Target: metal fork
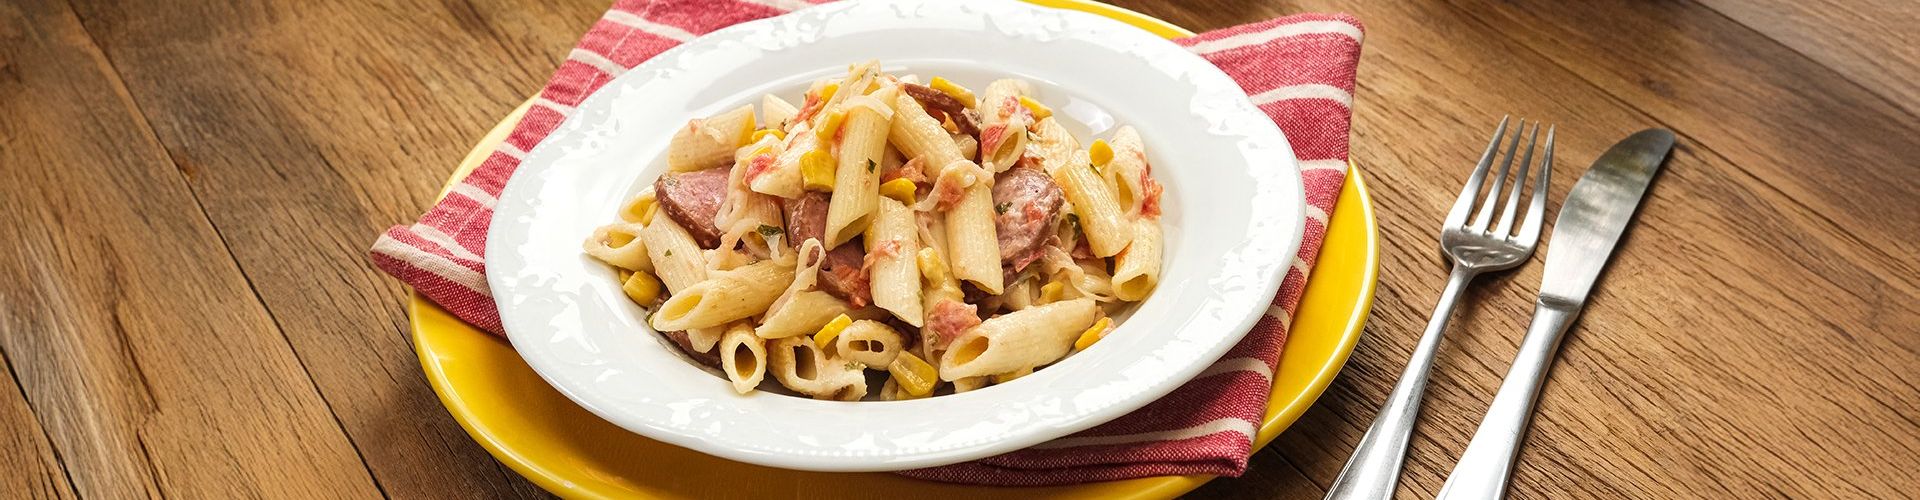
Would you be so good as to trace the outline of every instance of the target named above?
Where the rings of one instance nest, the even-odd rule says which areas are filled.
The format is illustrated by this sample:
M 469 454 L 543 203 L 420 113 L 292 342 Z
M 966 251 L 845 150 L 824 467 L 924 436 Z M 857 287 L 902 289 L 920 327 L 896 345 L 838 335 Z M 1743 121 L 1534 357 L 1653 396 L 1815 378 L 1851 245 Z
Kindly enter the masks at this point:
M 1452 271 L 1428 325 L 1399 381 L 1328 493 L 1325 499 L 1389 499 L 1395 490 L 1436 351 L 1461 291 L 1481 273 L 1511 269 L 1526 261 L 1538 244 L 1550 179 L 1553 148 L 1553 127 L 1549 126 L 1542 159 L 1525 216 L 1516 234 L 1512 228 L 1533 157 L 1540 124 L 1535 122 L 1530 133 L 1523 118 L 1503 154 L 1498 150 L 1507 134 L 1508 118 L 1504 117 L 1442 226 L 1440 249 L 1452 261 Z M 1493 217 L 1524 132 L 1528 145 L 1496 225 Z M 1475 216 L 1475 202 L 1497 155 L 1501 166 Z

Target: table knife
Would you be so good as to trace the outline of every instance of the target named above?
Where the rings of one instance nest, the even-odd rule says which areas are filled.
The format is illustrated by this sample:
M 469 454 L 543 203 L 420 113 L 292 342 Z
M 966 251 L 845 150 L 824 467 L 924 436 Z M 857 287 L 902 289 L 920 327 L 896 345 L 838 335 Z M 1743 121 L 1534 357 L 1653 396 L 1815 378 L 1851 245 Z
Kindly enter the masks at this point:
M 1608 149 L 1576 183 L 1560 210 L 1547 251 L 1543 281 L 1533 319 L 1513 364 L 1467 448 L 1436 498 L 1443 500 L 1504 498 L 1509 479 L 1538 395 L 1563 336 L 1587 301 L 1591 290 L 1633 217 L 1642 197 L 1674 145 L 1675 136 L 1668 130 L 1650 129 L 1632 135 Z

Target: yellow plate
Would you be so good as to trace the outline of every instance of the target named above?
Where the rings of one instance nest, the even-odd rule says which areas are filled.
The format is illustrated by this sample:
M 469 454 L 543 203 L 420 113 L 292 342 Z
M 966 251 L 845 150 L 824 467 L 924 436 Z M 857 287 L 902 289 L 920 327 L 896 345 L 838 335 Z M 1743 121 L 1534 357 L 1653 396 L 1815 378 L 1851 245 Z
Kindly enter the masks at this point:
M 547 385 L 502 339 L 476 329 L 415 293 L 408 304 L 415 346 L 428 380 L 451 413 L 475 440 L 505 464 L 550 492 L 571 498 L 838 497 L 885 498 L 916 496 L 954 498 L 994 497 L 1047 498 L 1169 498 L 1188 492 L 1214 477 L 1206 475 L 1168 476 L 1060 487 L 1032 488 L 987 488 L 919 481 L 882 473 L 824 473 L 783 470 L 732 462 L 640 437 L 593 416 Z M 1301 304 L 1281 360 L 1269 406 L 1255 444 L 1257 451 L 1295 421 L 1322 393 L 1348 359 L 1368 315 L 1377 278 L 1377 235 L 1371 204 L 1357 168 L 1352 168 L 1329 225 L 1329 232 Z M 1082 0 L 1029 0 L 1036 4 L 1095 13 L 1171 38 L 1193 34 L 1178 26 L 1125 9 Z M 531 101 L 504 118 L 467 156 L 452 177 L 457 180 L 478 166 L 510 132 Z

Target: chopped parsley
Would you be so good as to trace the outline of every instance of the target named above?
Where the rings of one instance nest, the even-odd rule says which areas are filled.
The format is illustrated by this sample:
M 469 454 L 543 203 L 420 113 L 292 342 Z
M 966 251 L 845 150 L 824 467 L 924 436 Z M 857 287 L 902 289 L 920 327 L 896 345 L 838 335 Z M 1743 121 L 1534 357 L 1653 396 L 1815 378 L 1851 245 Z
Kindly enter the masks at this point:
M 857 362 L 848 361 L 845 365 L 845 369 L 850 370 L 859 370 L 864 369 L 864 366 Z
M 762 224 L 758 226 L 756 231 L 764 238 L 769 238 L 783 234 L 783 230 L 780 228 L 768 225 Z
M 999 204 L 995 205 L 994 209 L 997 214 L 1005 214 L 1011 206 L 1011 202 L 1004 202 Z
M 665 256 L 669 257 L 673 255 L 673 251 L 671 249 L 667 249 L 666 251 L 665 249 L 664 256 Z
M 874 172 L 876 168 L 876 163 L 871 159 L 866 160 L 866 170 L 870 173 Z
M 1080 223 L 1079 216 L 1075 213 L 1067 213 L 1067 219 L 1070 224 L 1075 227 L 1078 227 Z

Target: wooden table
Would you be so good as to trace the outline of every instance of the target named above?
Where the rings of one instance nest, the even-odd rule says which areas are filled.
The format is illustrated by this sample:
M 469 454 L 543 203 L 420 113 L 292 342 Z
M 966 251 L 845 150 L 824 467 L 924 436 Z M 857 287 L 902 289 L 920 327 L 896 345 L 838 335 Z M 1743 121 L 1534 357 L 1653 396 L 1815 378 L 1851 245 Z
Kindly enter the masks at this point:
M 13 496 L 527 497 L 542 494 L 469 441 L 425 384 L 407 338 L 403 286 L 371 267 L 364 252 L 378 231 L 421 213 L 470 143 L 539 86 L 606 2 L 255 2 L 29 0 L 0 3 L 0 367 L 0 492 Z M 1558 122 L 1560 171 L 1551 190 L 1556 203 L 1597 153 L 1630 131 L 1658 125 L 1678 132 L 1681 143 L 1557 364 L 1514 481 L 1518 497 L 1893 497 L 1920 488 L 1920 84 L 1920 8 L 1905 0 L 1813 1 L 1782 0 L 1337 2 L 1216 2 L 1121 2 L 1193 29 L 1209 29 L 1307 10 L 1350 10 L 1369 27 L 1355 106 L 1354 154 L 1370 179 L 1386 246 L 1373 318 L 1347 369 L 1317 406 L 1255 460 L 1244 478 L 1211 482 L 1202 496 L 1317 498 L 1342 464 L 1406 359 L 1444 279 L 1435 230 L 1496 118 L 1506 113 Z M 1541 273 L 1537 263 L 1474 287 L 1444 344 L 1400 493 L 1431 498 L 1464 445 L 1518 344 Z

